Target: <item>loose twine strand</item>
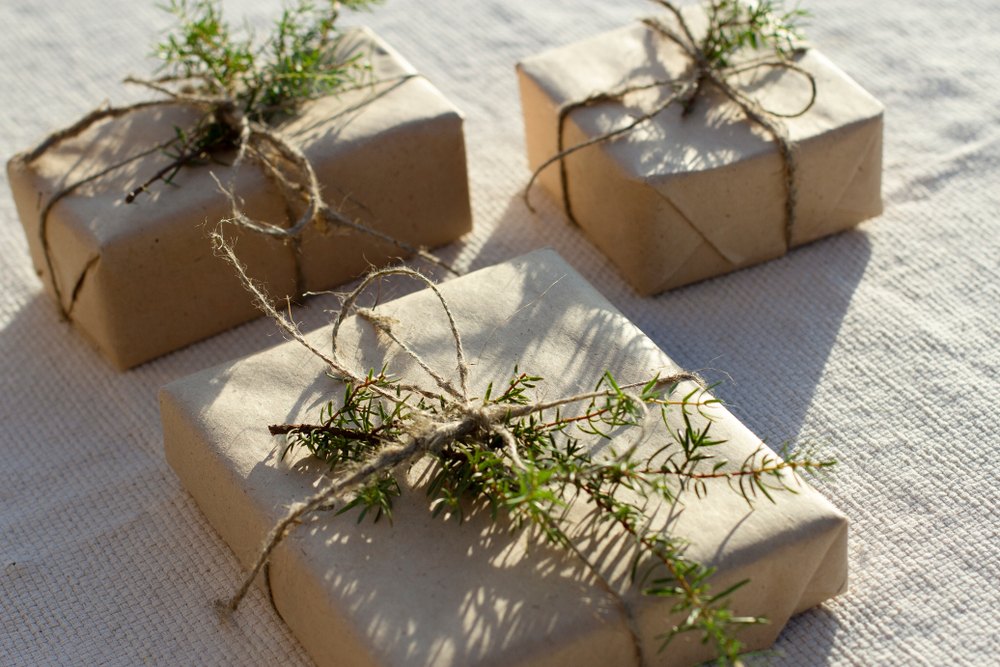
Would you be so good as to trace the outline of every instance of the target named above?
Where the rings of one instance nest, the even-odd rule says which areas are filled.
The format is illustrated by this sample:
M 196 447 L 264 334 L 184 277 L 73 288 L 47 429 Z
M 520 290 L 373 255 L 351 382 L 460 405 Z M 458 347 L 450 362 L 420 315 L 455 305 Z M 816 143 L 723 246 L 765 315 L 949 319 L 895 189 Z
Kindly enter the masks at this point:
M 412 415 L 399 438 L 378 438 L 382 448 L 368 460 L 343 469 L 321 490 L 301 502 L 293 504 L 266 536 L 255 561 L 231 598 L 217 601 L 216 607 L 225 617 L 235 612 L 259 574 L 267 565 L 275 549 L 307 515 L 341 502 L 375 475 L 406 467 L 426 455 L 440 454 L 447 447 L 473 434 L 480 443 L 494 436 L 499 437 L 515 468 L 526 469 L 516 440 L 505 424 L 510 420 L 568 405 L 618 395 L 614 390 L 598 390 L 522 405 L 482 404 L 481 400 L 469 398 L 468 384 L 469 366 L 452 308 L 435 283 L 415 269 L 394 267 L 373 270 L 345 297 L 332 328 L 330 353 L 324 352 L 311 343 L 291 320 L 274 306 L 261 287 L 250 276 L 219 228 L 212 235 L 218 254 L 232 264 L 240 280 L 251 294 L 258 307 L 284 331 L 324 363 L 333 377 L 345 382 L 361 383 L 366 380 L 364 375 L 351 369 L 339 359 L 337 343 L 342 324 L 353 311 L 386 336 L 434 380 L 441 391 L 437 392 L 401 383 L 393 386 L 417 392 L 444 407 L 436 413 L 408 403 Z M 394 334 L 390 319 L 357 306 L 358 297 L 375 282 L 392 275 L 410 278 L 428 287 L 442 308 L 453 341 L 460 389 L 433 369 L 421 355 Z M 611 596 L 622 613 L 640 665 L 644 663 L 637 624 L 629 607 L 592 562 L 575 545 L 569 544 L 570 550 L 580 559 L 602 588 Z M 688 371 L 655 378 L 655 386 L 662 387 L 688 381 L 707 386 L 699 375 Z M 392 403 L 406 402 L 407 398 L 376 383 L 366 383 L 368 387 Z M 650 384 L 645 381 L 620 385 L 619 390 L 627 393 Z M 633 398 L 645 415 L 641 400 Z
M 292 245 L 297 296 L 304 292 L 299 247 L 302 233 L 312 221 L 321 227 L 330 225 L 367 235 L 456 275 L 457 271 L 425 249 L 399 240 L 356 219 L 351 218 L 325 203 L 321 186 L 311 163 L 301 150 L 266 124 L 249 119 L 217 80 L 207 76 L 190 77 L 162 77 L 151 81 L 128 76 L 123 82 L 142 86 L 163 95 L 165 99 L 147 100 L 124 106 L 105 105 L 90 112 L 73 124 L 48 136 L 33 149 L 14 158 L 27 166 L 63 142 L 82 134 L 96 123 L 145 109 L 168 106 L 185 106 L 202 112 L 200 123 L 213 116 L 237 132 L 236 156 L 231 164 L 232 176 L 228 187 L 224 187 L 213 172 L 212 177 L 231 204 L 232 216 L 222 221 L 253 232 L 284 240 Z M 295 198 L 305 210 L 290 227 L 251 219 L 243 213 L 238 203 L 234 186 L 238 168 L 245 162 L 256 163 L 271 180 L 279 184 L 290 212 Z M 69 303 L 65 303 L 64 290 L 55 271 L 48 232 L 51 213 L 56 204 L 82 187 L 176 143 L 173 138 L 139 151 L 94 173 L 65 185 L 50 196 L 40 211 L 38 221 L 38 236 L 59 311 L 63 319 L 70 319 L 86 270 L 77 279 L 70 293 Z M 123 197 L 129 203 L 156 181 L 199 156 L 188 154 L 161 169 Z M 420 75 L 405 74 L 398 77 L 377 80 L 338 91 L 343 92 L 386 84 L 394 87 Z M 166 84 L 182 84 L 193 80 L 201 81 L 216 94 L 205 95 L 188 92 L 189 85 L 175 91 Z M 276 155 L 282 166 L 268 157 L 269 153 Z
M 680 34 L 653 17 L 641 21 L 656 34 L 678 45 L 692 61 L 688 72 L 681 77 L 636 84 L 629 84 L 612 91 L 597 92 L 582 100 L 566 103 L 559 108 L 557 122 L 557 151 L 535 169 L 523 193 L 523 198 L 530 211 L 535 212 L 530 196 L 533 186 L 542 173 L 552 165 L 558 163 L 563 206 L 569 220 L 578 225 L 571 203 L 566 158 L 583 149 L 609 141 L 632 131 L 640 125 L 651 120 L 678 102 L 683 106 L 682 116 L 689 114 L 695 102 L 708 86 L 716 88 L 743 112 L 747 119 L 764 129 L 777 146 L 782 163 L 782 176 L 785 193 L 783 237 L 786 251 L 791 247 L 796 216 L 797 193 L 796 180 L 797 169 L 795 145 L 781 119 L 803 116 L 814 105 L 817 95 L 817 85 L 814 75 L 783 57 L 755 59 L 736 66 L 724 67 L 714 63 L 707 58 L 679 9 L 668 0 L 651 0 L 670 11 L 681 30 Z M 624 125 L 593 137 L 569 147 L 565 146 L 565 128 L 570 115 L 577 110 L 609 102 L 622 102 L 628 94 L 656 88 L 665 88 L 673 91 L 648 111 L 634 117 Z M 810 97 L 800 110 L 788 113 L 765 108 L 756 100 L 739 90 L 730 80 L 737 76 L 761 68 L 792 71 L 805 77 L 810 87 Z

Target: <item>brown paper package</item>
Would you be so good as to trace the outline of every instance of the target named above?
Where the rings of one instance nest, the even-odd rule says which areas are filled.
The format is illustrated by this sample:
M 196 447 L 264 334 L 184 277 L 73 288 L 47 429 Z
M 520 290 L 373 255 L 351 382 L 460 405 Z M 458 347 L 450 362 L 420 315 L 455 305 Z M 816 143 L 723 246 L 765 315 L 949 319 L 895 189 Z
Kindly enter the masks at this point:
M 577 151 L 565 159 L 571 210 L 583 231 L 611 260 L 637 292 L 649 295 L 779 257 L 785 253 L 785 185 L 783 167 L 775 142 L 720 93 L 709 86 L 685 118 L 678 104 L 621 137 Z M 882 105 L 815 49 L 809 49 L 795 61 L 815 77 L 818 91 L 814 106 L 801 117 L 781 119 L 797 149 L 797 200 L 791 245 L 800 245 L 843 230 L 881 213 Z M 691 61 L 681 48 L 639 23 L 525 59 L 518 67 L 529 164 L 533 170 L 557 152 L 558 111 L 562 106 L 630 84 L 682 77 Z M 570 147 L 623 125 L 670 94 L 665 87 L 630 95 L 624 103 L 608 102 L 570 112 L 564 131 L 564 147 Z M 794 72 L 761 69 L 739 80 L 741 89 L 775 112 L 795 113 L 809 100 L 809 81 Z M 563 202 L 558 165 L 552 165 L 540 176 L 543 187 Z M 705 18 L 700 7 L 688 7 L 684 14 L 696 35 L 705 33 Z
M 326 513 L 296 528 L 276 550 L 263 583 L 279 613 L 319 666 L 597 666 L 633 664 L 634 652 L 620 609 L 575 560 L 477 515 L 461 524 L 432 517 L 422 485 L 425 467 L 417 466 L 404 478 L 392 521 L 355 523 L 355 516 Z M 320 408 L 343 391 L 311 354 L 294 341 L 181 379 L 161 390 L 160 399 L 166 457 L 188 491 L 245 567 L 253 562 L 267 532 L 291 504 L 303 500 L 322 483 L 322 471 L 307 457 L 279 460 L 284 444 L 268 435 L 268 424 L 315 420 Z M 553 252 L 546 249 L 442 284 L 455 315 L 471 367 L 471 393 L 481 396 L 488 382 L 507 382 L 515 368 L 544 376 L 539 401 L 590 389 L 607 368 L 622 382 L 677 370 L 672 361 Z M 734 595 L 734 608 L 740 614 L 768 616 L 771 624 L 751 627 L 739 635 L 750 649 L 770 646 L 790 616 L 845 590 L 847 574 L 847 524 L 844 516 L 810 487 L 750 506 L 717 479 L 703 501 L 689 495 L 672 528 L 690 541 L 688 557 L 719 568 L 712 581 L 717 591 L 742 579 L 751 581 Z M 641 596 L 628 581 L 629 540 L 612 534 L 601 541 L 579 543 L 635 613 L 650 665 L 689 665 L 712 657 L 711 648 L 684 635 L 657 653 L 671 601 Z M 395 322 L 393 331 L 440 371 L 454 374 L 454 347 L 436 299 L 425 290 L 378 307 Z M 359 371 L 388 364 L 389 372 L 421 384 L 425 377 L 407 356 L 384 346 L 366 321 L 349 318 L 338 344 L 342 360 L 352 360 Z M 723 407 L 712 407 L 713 434 L 728 441 L 717 454 L 739 463 L 762 443 Z M 643 448 L 659 448 L 670 435 L 653 426 Z M 310 335 L 314 345 L 329 350 L 329 330 Z
M 160 184 L 128 205 L 122 196 L 158 170 L 168 158 L 155 153 L 85 187 L 52 207 L 47 232 L 54 270 L 72 321 L 118 369 L 126 369 L 259 316 L 230 266 L 214 255 L 207 232 L 229 214 L 229 205 L 210 173 L 229 185 L 233 170 L 223 165 L 184 168 L 175 176 L 176 187 Z M 344 48 L 362 53 L 373 65 L 369 85 L 310 103 L 280 130 L 305 152 L 315 168 L 328 203 L 348 215 L 412 245 L 435 247 L 452 241 L 471 229 L 462 116 L 442 94 L 373 33 L 361 28 L 347 36 Z M 54 296 L 38 232 L 40 207 L 61 186 L 98 171 L 168 138 L 195 119 L 192 110 L 160 108 L 130 113 L 121 118 L 100 123 L 79 137 L 62 143 L 28 166 L 17 157 L 8 164 L 9 178 L 36 269 Z M 300 238 L 303 290 L 324 290 L 402 254 L 398 247 L 359 234 L 310 226 Z M 252 232 L 226 231 L 236 242 L 237 253 L 274 296 L 296 293 L 296 272 L 293 245 Z M 239 168 L 235 187 L 250 217 L 289 227 L 289 213 L 275 185 L 255 165 Z

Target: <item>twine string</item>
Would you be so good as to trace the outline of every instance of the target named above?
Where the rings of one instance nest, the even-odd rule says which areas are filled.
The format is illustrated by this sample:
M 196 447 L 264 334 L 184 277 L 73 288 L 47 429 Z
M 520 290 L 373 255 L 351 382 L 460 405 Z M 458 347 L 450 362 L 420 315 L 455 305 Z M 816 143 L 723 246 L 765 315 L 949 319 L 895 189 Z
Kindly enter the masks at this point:
M 628 85 L 613 91 L 597 92 L 582 100 L 566 103 L 559 108 L 557 123 L 557 151 L 535 169 L 523 193 L 524 200 L 530 211 L 535 211 L 530 196 L 533 186 L 543 172 L 555 163 L 559 165 L 561 195 L 564 209 L 571 222 L 579 224 L 572 210 L 566 158 L 580 150 L 610 141 L 628 133 L 659 115 L 678 102 L 682 105 L 682 116 L 687 115 L 707 86 L 714 87 L 739 109 L 750 122 L 764 130 L 777 147 L 782 164 L 782 180 L 785 193 L 783 237 L 786 251 L 791 247 L 796 217 L 797 192 L 796 183 L 797 167 L 794 144 L 781 120 L 802 116 L 814 105 L 817 95 L 817 81 L 811 73 L 784 57 L 767 57 L 750 60 L 734 66 L 721 66 L 708 59 L 679 9 L 669 0 L 652 0 L 669 11 L 680 29 L 680 33 L 653 17 L 642 21 L 653 33 L 678 45 L 690 60 L 688 71 L 682 77 Z M 626 124 L 567 147 L 565 143 L 566 124 L 571 114 L 577 110 L 608 102 L 622 102 L 628 94 L 656 88 L 669 88 L 670 94 L 648 111 L 635 116 Z M 734 82 L 739 75 L 764 68 L 788 71 L 801 75 L 809 84 L 809 98 L 799 110 L 783 112 L 764 107 L 759 101 L 741 91 Z
M 370 284 L 385 277 L 396 275 L 406 276 L 421 283 L 430 289 L 441 305 L 444 312 L 455 344 L 457 367 L 460 381 L 461 393 L 455 390 L 452 383 L 433 370 L 420 356 L 402 341 L 398 339 L 384 320 L 378 320 L 366 313 L 365 319 L 388 336 L 416 362 L 426 372 L 435 380 L 439 387 L 455 399 L 469 400 L 468 389 L 468 377 L 469 371 L 461 338 L 451 309 L 447 301 L 434 282 L 416 270 L 405 267 L 391 267 L 370 272 L 345 299 L 332 329 L 331 338 L 331 347 L 335 359 L 337 355 L 337 339 L 342 324 L 355 305 L 357 300 Z

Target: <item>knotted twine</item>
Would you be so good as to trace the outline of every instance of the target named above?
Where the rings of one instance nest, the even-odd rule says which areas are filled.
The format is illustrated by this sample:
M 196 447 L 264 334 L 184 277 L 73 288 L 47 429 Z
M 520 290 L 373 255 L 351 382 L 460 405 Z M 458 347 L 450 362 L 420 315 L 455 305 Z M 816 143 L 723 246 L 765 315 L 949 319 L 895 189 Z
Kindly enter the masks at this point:
M 343 466 L 324 488 L 303 501 L 292 504 L 283 518 L 276 523 L 265 538 L 256 560 L 232 598 L 215 603 L 224 617 L 235 612 L 260 572 L 266 568 L 274 550 L 306 515 L 325 510 L 345 501 L 376 474 L 406 468 L 424 456 L 441 454 L 446 448 L 471 435 L 478 444 L 497 436 L 515 467 L 524 469 L 515 436 L 504 424 L 510 420 L 571 404 L 616 396 L 616 391 L 598 390 L 525 405 L 487 404 L 469 394 L 469 368 L 460 334 L 450 305 L 435 283 L 418 271 L 407 267 L 392 267 L 373 270 L 345 297 L 332 328 L 330 353 L 324 352 L 311 343 L 291 320 L 278 310 L 261 287 L 251 279 L 220 231 L 215 231 L 213 238 L 218 254 L 231 263 L 259 309 L 277 323 L 280 328 L 324 363 L 331 377 L 345 383 L 362 384 L 392 404 L 407 401 L 396 390 L 419 394 L 442 408 L 436 413 L 407 402 L 411 417 L 396 440 L 377 437 L 382 443 L 381 449 L 367 460 L 356 464 Z M 436 370 L 393 331 L 393 321 L 366 308 L 357 307 L 357 300 L 369 286 L 385 277 L 394 275 L 409 277 L 430 289 L 443 311 L 454 345 L 458 386 Z M 406 382 L 393 383 L 391 389 L 369 382 L 364 374 L 355 371 L 339 359 L 338 336 L 341 326 L 352 311 L 369 323 L 417 364 L 435 383 L 437 391 Z M 622 615 L 632 642 L 637 664 L 645 664 L 637 624 L 630 609 L 593 563 L 570 541 L 568 547 L 594 577 L 598 585 L 612 598 Z M 657 389 L 691 380 L 705 389 L 705 382 L 695 373 L 683 371 L 654 378 Z M 632 392 L 649 384 L 649 380 L 619 385 L 645 416 L 645 403 Z M 638 439 L 644 437 L 645 419 L 641 418 L 642 431 Z M 285 433 L 271 429 L 272 434 Z
M 200 122 L 212 118 L 226 126 L 236 138 L 236 154 L 231 164 L 232 179 L 226 187 L 211 174 L 231 205 L 233 215 L 225 221 L 252 232 L 283 240 L 292 246 L 297 297 L 303 295 L 303 279 L 300 255 L 301 235 L 311 222 L 322 230 L 328 225 L 368 235 L 454 273 L 453 269 L 425 250 L 394 238 L 333 208 L 324 200 L 315 170 L 302 151 L 267 124 L 248 118 L 222 84 L 211 76 L 177 77 L 170 76 L 152 80 L 127 77 L 124 82 L 143 86 L 165 96 L 161 99 L 147 100 L 119 107 L 105 105 L 90 112 L 75 123 L 50 135 L 35 148 L 14 158 L 27 166 L 64 141 L 78 136 L 99 121 L 112 119 L 145 109 L 168 106 L 192 108 L 203 113 Z M 141 150 L 94 173 L 63 186 L 48 199 L 39 212 L 38 235 L 60 315 L 68 321 L 89 268 L 97 259 L 92 259 L 81 272 L 69 293 L 69 304 L 65 303 L 64 292 L 55 271 L 48 235 L 48 223 L 52 209 L 59 202 L 85 185 L 117 171 L 136 161 L 174 145 L 178 141 L 175 137 Z M 256 163 L 283 194 L 291 225 L 287 227 L 249 218 L 240 209 L 234 188 L 237 171 L 244 161 Z M 124 196 L 124 202 L 130 203 L 153 183 L 192 161 L 204 159 L 211 156 L 187 154 L 187 162 L 173 161 Z M 387 89 L 370 96 L 358 106 L 366 105 L 418 75 L 405 74 L 334 91 L 340 93 L 387 84 Z M 208 92 L 204 94 L 191 91 L 191 81 L 200 81 Z M 305 208 L 297 220 L 292 212 L 295 201 Z
M 724 66 L 708 58 L 679 9 L 667 0 L 651 0 L 671 12 L 680 28 L 679 33 L 656 18 L 646 18 L 641 22 L 657 35 L 678 45 L 691 61 L 687 71 L 682 77 L 627 85 L 616 90 L 597 92 L 582 100 L 563 104 L 558 111 L 557 152 L 541 164 L 533 173 L 524 191 L 524 200 L 531 211 L 536 211 L 530 200 L 531 189 L 541 173 L 554 163 L 558 163 L 563 204 L 568 218 L 575 224 L 579 224 L 573 212 L 569 192 L 569 182 L 565 158 L 582 149 L 604 143 L 630 132 L 676 104 L 682 105 L 682 117 L 689 114 L 700 95 L 710 87 L 715 88 L 739 108 L 748 120 L 765 130 L 776 145 L 782 162 L 783 187 L 785 191 L 784 210 L 784 240 L 786 253 L 791 246 L 797 202 L 795 145 L 781 119 L 803 116 L 814 105 L 817 94 L 816 80 L 812 74 L 781 55 L 750 60 L 733 66 Z M 566 148 L 564 135 L 566 122 L 574 111 L 608 102 L 622 102 L 629 93 L 667 87 L 672 91 L 665 99 L 624 125 Z M 798 111 L 787 113 L 765 108 L 757 100 L 741 91 L 731 80 L 740 75 L 760 69 L 788 70 L 803 75 L 810 84 L 810 96 L 806 104 Z

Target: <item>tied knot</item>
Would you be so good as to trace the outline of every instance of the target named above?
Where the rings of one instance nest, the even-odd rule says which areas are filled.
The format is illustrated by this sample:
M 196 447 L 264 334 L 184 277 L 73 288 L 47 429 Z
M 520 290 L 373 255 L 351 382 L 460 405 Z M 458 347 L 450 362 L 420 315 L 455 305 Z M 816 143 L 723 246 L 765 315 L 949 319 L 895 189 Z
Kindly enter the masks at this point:
M 216 104 L 214 112 L 217 119 L 221 124 L 236 132 L 240 132 L 247 121 L 245 114 L 239 107 L 233 99 L 227 97 L 222 99 Z
M 412 441 L 429 443 L 423 446 L 425 452 L 436 451 L 459 438 L 477 433 L 494 435 L 500 438 L 514 463 L 523 469 L 514 436 L 501 424 L 517 410 L 524 410 L 524 406 L 496 404 L 470 399 L 468 384 L 469 369 L 461 337 L 451 307 L 435 283 L 421 273 L 407 267 L 391 267 L 370 272 L 353 291 L 345 297 L 331 334 L 332 359 L 327 362 L 335 365 L 338 376 L 355 382 L 361 376 L 348 370 L 337 359 L 337 341 L 343 323 L 352 310 L 375 329 L 376 333 L 391 341 L 434 381 L 439 391 L 430 390 L 410 383 L 399 383 L 400 387 L 417 393 L 441 405 L 441 412 L 414 411 L 414 429 L 409 433 Z M 396 319 L 356 305 L 358 298 L 373 282 L 392 275 L 404 276 L 422 283 L 431 290 L 443 310 L 454 344 L 459 386 L 432 367 L 419 353 L 397 335 L 394 329 Z M 391 400 L 397 401 L 379 388 L 376 392 Z
M 496 423 L 502 421 L 508 410 L 502 409 L 504 406 L 497 406 L 483 405 L 475 401 L 466 403 L 461 407 L 463 418 L 474 430 L 482 432 L 487 432 L 491 430 Z

